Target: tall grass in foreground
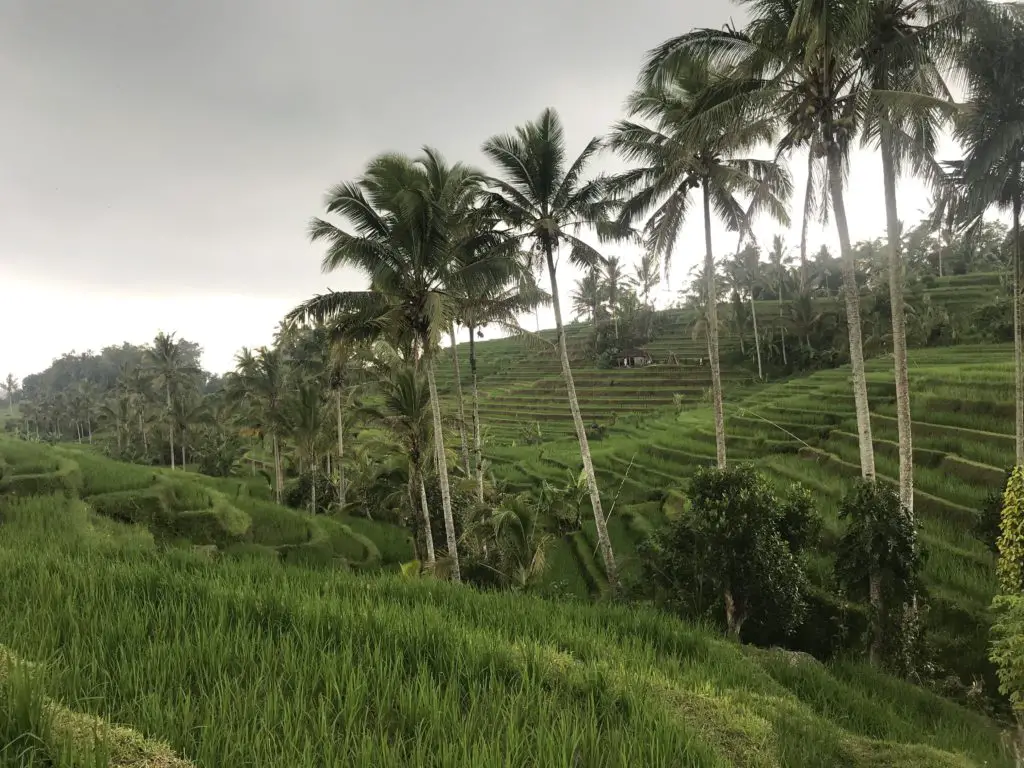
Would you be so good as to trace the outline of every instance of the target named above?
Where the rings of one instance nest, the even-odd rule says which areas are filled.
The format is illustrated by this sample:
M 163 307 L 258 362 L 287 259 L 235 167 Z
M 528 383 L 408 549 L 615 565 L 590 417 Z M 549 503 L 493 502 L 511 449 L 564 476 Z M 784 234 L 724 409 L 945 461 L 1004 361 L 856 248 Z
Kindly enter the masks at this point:
M 212 563 L 183 552 L 157 552 L 150 537 L 124 527 L 97 527 L 85 504 L 60 497 L 38 497 L 24 501 L 0 500 L 0 617 L 0 640 L 22 657 L 47 664 L 48 694 L 74 709 L 132 726 L 148 737 L 163 739 L 200 766 L 700 766 L 1008 766 L 996 725 L 922 690 L 888 679 L 859 664 L 825 667 L 768 652 L 745 650 L 659 613 L 611 605 L 555 604 L 511 594 L 484 594 L 440 583 L 307 570 L 253 561 Z

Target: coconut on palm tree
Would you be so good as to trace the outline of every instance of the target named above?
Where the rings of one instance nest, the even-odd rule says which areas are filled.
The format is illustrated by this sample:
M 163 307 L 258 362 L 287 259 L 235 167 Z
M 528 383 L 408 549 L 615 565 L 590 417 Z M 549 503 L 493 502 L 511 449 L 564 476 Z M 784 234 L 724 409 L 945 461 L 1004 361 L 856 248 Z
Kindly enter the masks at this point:
M 724 73 L 695 60 L 676 68 L 669 78 L 643 78 L 641 86 L 629 97 L 629 114 L 643 118 L 646 122 L 622 121 L 614 126 L 609 144 L 627 160 L 639 163 L 639 167 L 614 178 L 610 187 L 624 200 L 619 222 L 630 229 L 637 220 L 646 219 L 643 230 L 647 248 L 670 264 L 674 246 L 699 189 L 704 224 L 706 296 L 716 296 L 712 227 L 712 212 L 733 232 L 747 233 L 751 216 L 767 210 L 780 221 L 787 221 L 785 203 L 791 192 L 790 177 L 776 162 L 743 156 L 772 136 L 773 125 L 752 115 L 740 125 L 714 125 L 707 116 L 717 108 Z M 706 311 L 715 421 L 717 462 L 721 468 L 727 464 L 718 335 L 717 302 L 709 300 Z
M 578 236 L 583 227 L 595 227 L 600 235 L 608 234 L 609 213 L 612 206 L 606 195 L 606 184 L 602 178 L 585 178 L 587 167 L 602 146 L 600 138 L 592 138 L 574 160 L 568 157 L 563 126 L 554 109 L 544 110 L 536 121 L 527 122 L 511 134 L 495 136 L 484 142 L 483 151 L 501 174 L 489 180 L 489 201 L 496 213 L 539 266 L 548 271 L 562 371 L 590 495 L 598 541 L 607 577 L 614 590 L 618 585 L 618 575 L 584 424 L 579 406 L 565 338 L 557 279 L 556 260 L 563 245 L 569 249 L 569 263 L 591 270 L 605 261 L 598 251 Z

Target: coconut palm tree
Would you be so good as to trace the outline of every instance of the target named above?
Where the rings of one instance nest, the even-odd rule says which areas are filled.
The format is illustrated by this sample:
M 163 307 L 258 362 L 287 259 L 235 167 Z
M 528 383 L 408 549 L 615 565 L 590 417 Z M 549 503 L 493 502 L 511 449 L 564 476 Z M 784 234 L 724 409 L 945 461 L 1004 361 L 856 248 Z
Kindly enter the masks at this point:
M 166 414 L 170 447 L 171 469 L 175 469 L 175 446 L 174 442 L 175 418 L 172 402 L 189 378 L 200 373 L 199 369 L 190 359 L 182 342 L 174 339 L 175 333 L 167 334 L 161 331 L 144 353 L 143 364 L 151 375 L 154 386 L 164 394 L 166 403 Z
M 14 399 L 14 397 L 19 388 L 18 381 L 13 374 L 9 373 L 4 381 L 0 383 L 0 387 L 6 394 L 10 413 L 13 417 Z
M 472 405 L 473 461 L 478 502 L 484 501 L 484 468 L 482 446 L 482 431 L 479 406 L 478 365 L 476 340 L 483 327 L 494 323 L 510 333 L 521 335 L 525 333 L 517 321 L 517 316 L 547 303 L 551 299 L 537 284 L 524 258 L 506 258 L 504 238 L 495 241 L 488 237 L 469 242 L 460 251 L 461 262 L 465 268 L 460 274 L 472 275 L 472 266 L 485 261 L 491 262 L 490 280 L 484 281 L 472 279 L 464 283 L 456 279 L 454 287 L 458 293 L 460 322 L 468 331 Z M 485 232 L 493 232 L 490 223 L 485 220 L 478 222 Z
M 774 235 L 772 247 L 768 254 L 769 268 L 769 282 L 777 297 L 779 313 L 779 326 L 781 334 L 781 348 L 784 366 L 788 364 L 787 355 L 783 301 L 790 274 L 789 269 L 792 263 L 792 259 L 787 253 L 784 240 L 780 235 Z
M 485 142 L 482 150 L 502 174 L 489 180 L 491 206 L 539 265 L 546 267 L 550 282 L 561 366 L 590 495 L 598 541 L 607 577 L 614 590 L 618 585 L 618 575 L 569 359 L 562 319 L 556 269 L 556 258 L 562 245 L 568 245 L 570 263 L 590 270 L 605 260 L 596 250 L 577 236 L 584 226 L 596 226 L 599 235 L 608 235 L 611 204 L 605 195 L 606 185 L 602 178 L 585 179 L 587 166 L 602 146 L 600 138 L 592 138 L 577 157 L 570 161 L 566 151 L 564 129 L 556 112 L 548 107 L 538 118 L 517 128 L 514 134 L 494 136 Z
M 601 272 L 603 296 L 609 313 L 613 319 L 615 338 L 619 338 L 619 311 L 625 277 L 623 271 L 623 265 L 618 256 L 610 256 L 605 259 Z
M 387 431 L 391 440 L 408 462 L 408 503 L 414 511 L 418 503 L 424 528 L 424 540 L 427 563 L 433 565 L 436 560 L 425 480 L 427 459 L 431 451 L 432 433 L 436 425 L 433 415 L 430 390 L 422 372 L 410 365 L 399 364 L 379 383 L 381 404 L 363 409 L 363 414 L 371 421 L 381 424 Z
M 904 297 L 904 268 L 901 253 L 901 228 L 896 199 L 897 179 L 905 171 L 941 183 L 942 177 L 934 158 L 937 136 L 942 123 L 953 113 L 952 97 L 942 75 L 949 56 L 965 35 L 967 16 L 974 3 L 963 0 L 936 0 L 925 4 L 914 0 L 861 0 L 869 5 L 868 33 L 860 56 L 867 99 L 862 136 L 865 144 L 877 145 L 881 155 L 887 229 L 888 267 L 899 444 L 899 483 L 901 503 L 913 513 L 913 458 Z M 894 100 L 894 92 L 904 96 Z
M 971 37 L 964 47 L 962 62 L 967 86 L 967 104 L 956 125 L 955 134 L 965 149 L 963 178 L 970 191 L 971 208 L 967 218 L 977 218 L 985 208 L 993 206 L 1012 215 L 1012 262 L 1014 346 L 1016 397 L 1015 435 L 1017 465 L 1024 464 L 1024 353 L 1021 324 L 1024 277 L 1021 248 L 1021 218 L 1024 207 L 1024 21 L 1012 11 L 994 5 L 976 16 Z
M 603 288 L 601 274 L 597 269 L 591 269 L 586 272 L 584 276 L 576 281 L 574 289 L 570 296 L 573 314 L 577 319 L 585 317 L 590 319 L 596 337 L 598 320 L 602 310 L 602 302 Z
M 323 391 L 320 380 L 315 377 L 307 377 L 298 383 L 295 397 L 291 399 L 289 412 L 287 418 L 290 437 L 294 441 L 298 456 L 302 462 L 310 467 L 311 477 L 311 514 L 316 514 L 318 508 L 317 501 L 317 489 L 318 473 L 327 419 L 324 408 Z
M 713 126 L 707 119 L 707 113 L 716 110 L 723 73 L 695 60 L 677 68 L 669 78 L 649 78 L 629 97 L 628 112 L 648 122 L 622 121 L 615 125 L 609 144 L 626 159 L 641 165 L 614 178 L 610 187 L 625 200 L 619 219 L 623 227 L 632 227 L 636 220 L 646 217 L 644 235 L 648 249 L 661 257 L 668 268 L 675 242 L 692 205 L 695 192 L 700 189 L 705 239 L 705 276 L 708 281 L 707 296 L 716 296 L 712 228 L 712 211 L 734 232 L 747 233 L 751 216 L 766 210 L 781 221 L 787 221 L 786 201 L 792 190 L 788 174 L 776 163 L 742 155 L 772 137 L 773 124 L 751 117 L 735 126 Z M 709 351 L 712 380 L 718 466 L 727 465 L 718 335 L 717 302 L 707 304 Z M 740 201 L 749 197 L 749 207 Z
M 283 499 L 284 474 L 282 451 L 282 439 L 287 431 L 287 415 L 292 394 L 292 385 L 289 379 L 286 360 L 280 348 L 261 347 L 255 353 L 244 347 L 236 357 L 236 370 L 227 376 L 225 385 L 229 400 L 235 408 L 245 408 L 249 413 L 248 423 L 254 424 L 257 434 L 268 436 L 271 441 L 273 454 L 275 498 L 279 504 Z
M 427 147 L 418 159 L 388 153 L 373 160 L 357 182 L 338 185 L 327 194 L 327 212 L 344 218 L 352 227 L 352 233 L 318 217 L 310 225 L 311 240 L 328 242 L 322 268 L 327 272 L 343 266 L 355 267 L 370 278 L 370 290 L 325 293 L 305 302 L 289 313 L 290 320 L 336 321 L 347 327 L 369 329 L 369 335 L 414 346 L 428 379 L 434 423 L 435 452 L 453 580 L 461 579 L 434 364 L 441 339 L 458 315 L 458 300 L 448 288 L 456 282 L 488 284 L 494 269 L 490 259 L 471 265 L 460 265 L 458 255 L 464 241 L 473 235 L 472 224 L 481 189 L 482 175 L 463 164 L 449 165 L 437 151 Z
M 658 254 L 648 251 L 643 254 L 639 263 L 634 265 L 634 274 L 628 278 L 630 285 L 637 291 L 645 306 L 652 307 L 651 294 L 661 281 L 661 266 Z
M 863 352 L 859 294 L 845 205 L 845 183 L 851 143 L 861 126 L 867 101 L 861 56 L 869 34 L 870 6 L 866 0 L 851 2 L 844 0 L 739 0 L 750 20 L 745 32 L 728 26 L 725 30 L 700 29 L 669 40 L 650 53 L 641 78 L 656 85 L 672 78 L 687 62 L 708 61 L 729 71 L 718 89 L 715 108 L 705 111 L 698 123 L 700 129 L 742 128 L 754 114 L 782 129 L 777 144 L 779 156 L 800 148 L 809 148 L 811 161 L 824 160 L 829 202 L 839 238 L 862 475 L 873 480 L 875 469 Z

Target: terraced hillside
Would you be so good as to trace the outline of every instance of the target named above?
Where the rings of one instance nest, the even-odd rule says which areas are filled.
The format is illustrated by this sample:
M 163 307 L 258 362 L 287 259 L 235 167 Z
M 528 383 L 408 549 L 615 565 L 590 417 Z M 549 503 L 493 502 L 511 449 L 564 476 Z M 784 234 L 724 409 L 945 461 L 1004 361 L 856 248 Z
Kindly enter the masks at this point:
M 590 327 L 584 323 L 567 326 L 566 336 L 584 420 L 607 426 L 622 416 L 672 405 L 677 394 L 687 405 L 702 398 L 710 383 L 706 342 L 693 336 L 694 311 L 675 309 L 659 312 L 655 338 L 645 347 L 656 364 L 640 369 L 598 369 L 588 358 Z M 481 421 L 498 443 L 521 439 L 524 429 L 535 431 L 539 422 L 542 439 L 571 434 L 571 419 L 562 394 L 564 389 L 553 330 L 546 330 L 525 339 L 507 338 L 476 343 L 481 397 Z M 961 322 L 968 320 L 977 309 L 989 303 L 1002 288 L 1004 276 L 998 273 L 974 273 L 929 279 L 922 292 L 934 306 L 942 307 Z M 740 342 L 727 325 L 722 331 L 723 378 L 729 387 L 752 381 L 756 368 L 748 361 L 736 363 Z M 762 328 L 780 322 L 778 302 L 758 301 L 756 307 Z M 451 402 L 454 386 L 453 370 L 446 355 L 437 372 L 439 385 Z M 457 347 L 464 388 L 469 389 L 469 344 L 463 341 Z M 839 306 L 839 299 L 815 298 L 816 312 L 835 312 Z M 731 310 L 723 304 L 719 312 L 724 318 Z M 793 331 L 789 320 L 785 320 L 789 334 Z
M 367 569 L 396 566 L 414 557 L 411 538 L 405 530 L 361 518 L 317 516 L 275 504 L 268 500 L 266 484 L 255 478 L 214 478 L 194 473 L 147 467 L 115 461 L 97 454 L 83 446 L 57 446 L 0 438 L 0 494 L 21 498 L 56 493 L 80 503 L 98 528 L 115 524 L 137 525 L 155 540 L 218 551 L 229 556 L 256 557 L 315 565 L 327 565 Z
M 1005 470 L 1013 461 L 1012 349 L 1007 344 L 912 350 L 910 360 L 916 464 L 915 508 L 923 526 L 923 538 L 929 552 L 925 572 L 939 652 L 955 670 L 985 667 L 988 607 L 995 590 L 993 554 L 973 534 L 979 508 L 990 491 L 1001 489 Z M 829 549 L 838 536 L 837 501 L 859 474 L 855 416 L 847 369 L 837 369 L 760 387 L 743 388 L 726 401 L 729 460 L 754 462 L 782 487 L 796 480 L 812 488 L 825 520 L 825 547 L 814 570 L 819 586 L 829 587 Z M 591 446 L 609 520 L 610 532 L 626 576 L 638 574 L 635 545 L 681 503 L 687 479 L 697 466 L 714 464 L 713 416 L 706 405 L 676 413 L 674 409 L 653 410 L 620 421 Z M 491 445 L 487 452 L 494 472 L 514 489 L 535 489 L 544 481 L 561 484 L 580 467 L 578 448 L 570 438 L 529 446 Z M 898 474 L 894 396 L 890 357 L 867 363 L 878 476 L 892 483 Z M 592 522 L 580 532 L 557 544 L 551 558 L 556 575 L 572 592 L 600 592 L 605 583 Z
M 201 553 L 155 547 L 150 531 L 99 517 L 87 503 L 63 493 L 23 495 L 24 480 L 18 494 L 0 493 L 0 763 L 5 768 L 234 768 L 244 766 L 534 766 L 815 768 L 819 766 L 918 768 L 1010 768 L 1000 725 L 928 692 L 856 663 L 823 664 L 799 655 L 745 648 L 652 610 L 607 604 L 557 603 L 509 593 L 486 593 L 441 582 L 284 565 L 260 558 L 210 560 Z

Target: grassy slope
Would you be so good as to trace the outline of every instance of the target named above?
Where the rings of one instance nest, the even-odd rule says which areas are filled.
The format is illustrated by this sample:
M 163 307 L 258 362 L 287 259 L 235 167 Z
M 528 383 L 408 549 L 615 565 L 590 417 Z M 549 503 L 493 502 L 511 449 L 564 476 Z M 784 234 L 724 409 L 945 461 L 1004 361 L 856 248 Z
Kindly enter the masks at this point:
M 368 520 L 316 516 L 274 504 L 268 499 L 266 485 L 258 478 L 214 478 L 195 473 L 140 466 L 107 459 L 84 446 L 52 446 L 0 437 L 0 491 L 22 496 L 54 491 L 85 500 L 96 513 L 119 522 L 141 524 L 160 540 L 203 546 L 217 546 L 222 552 L 237 556 L 258 556 L 323 565 L 345 565 L 358 568 L 391 567 L 414 557 L 410 534 L 397 527 Z
M 73 710 L 132 727 L 201 766 L 577 765 L 582 766 L 1008 766 L 995 725 L 951 703 L 857 665 L 823 666 L 775 652 L 746 650 L 656 612 L 605 605 L 563 604 L 507 594 L 484 594 L 435 582 L 284 566 L 261 559 L 212 561 L 185 550 L 158 551 L 148 531 L 101 519 L 82 501 L 64 496 L 0 497 L 0 642 L 24 659 L 42 662 L 47 695 Z M 10 700 L 0 705 L 0 731 L 12 725 Z M 64 761 L 76 754 L 66 743 L 57 755 Z

